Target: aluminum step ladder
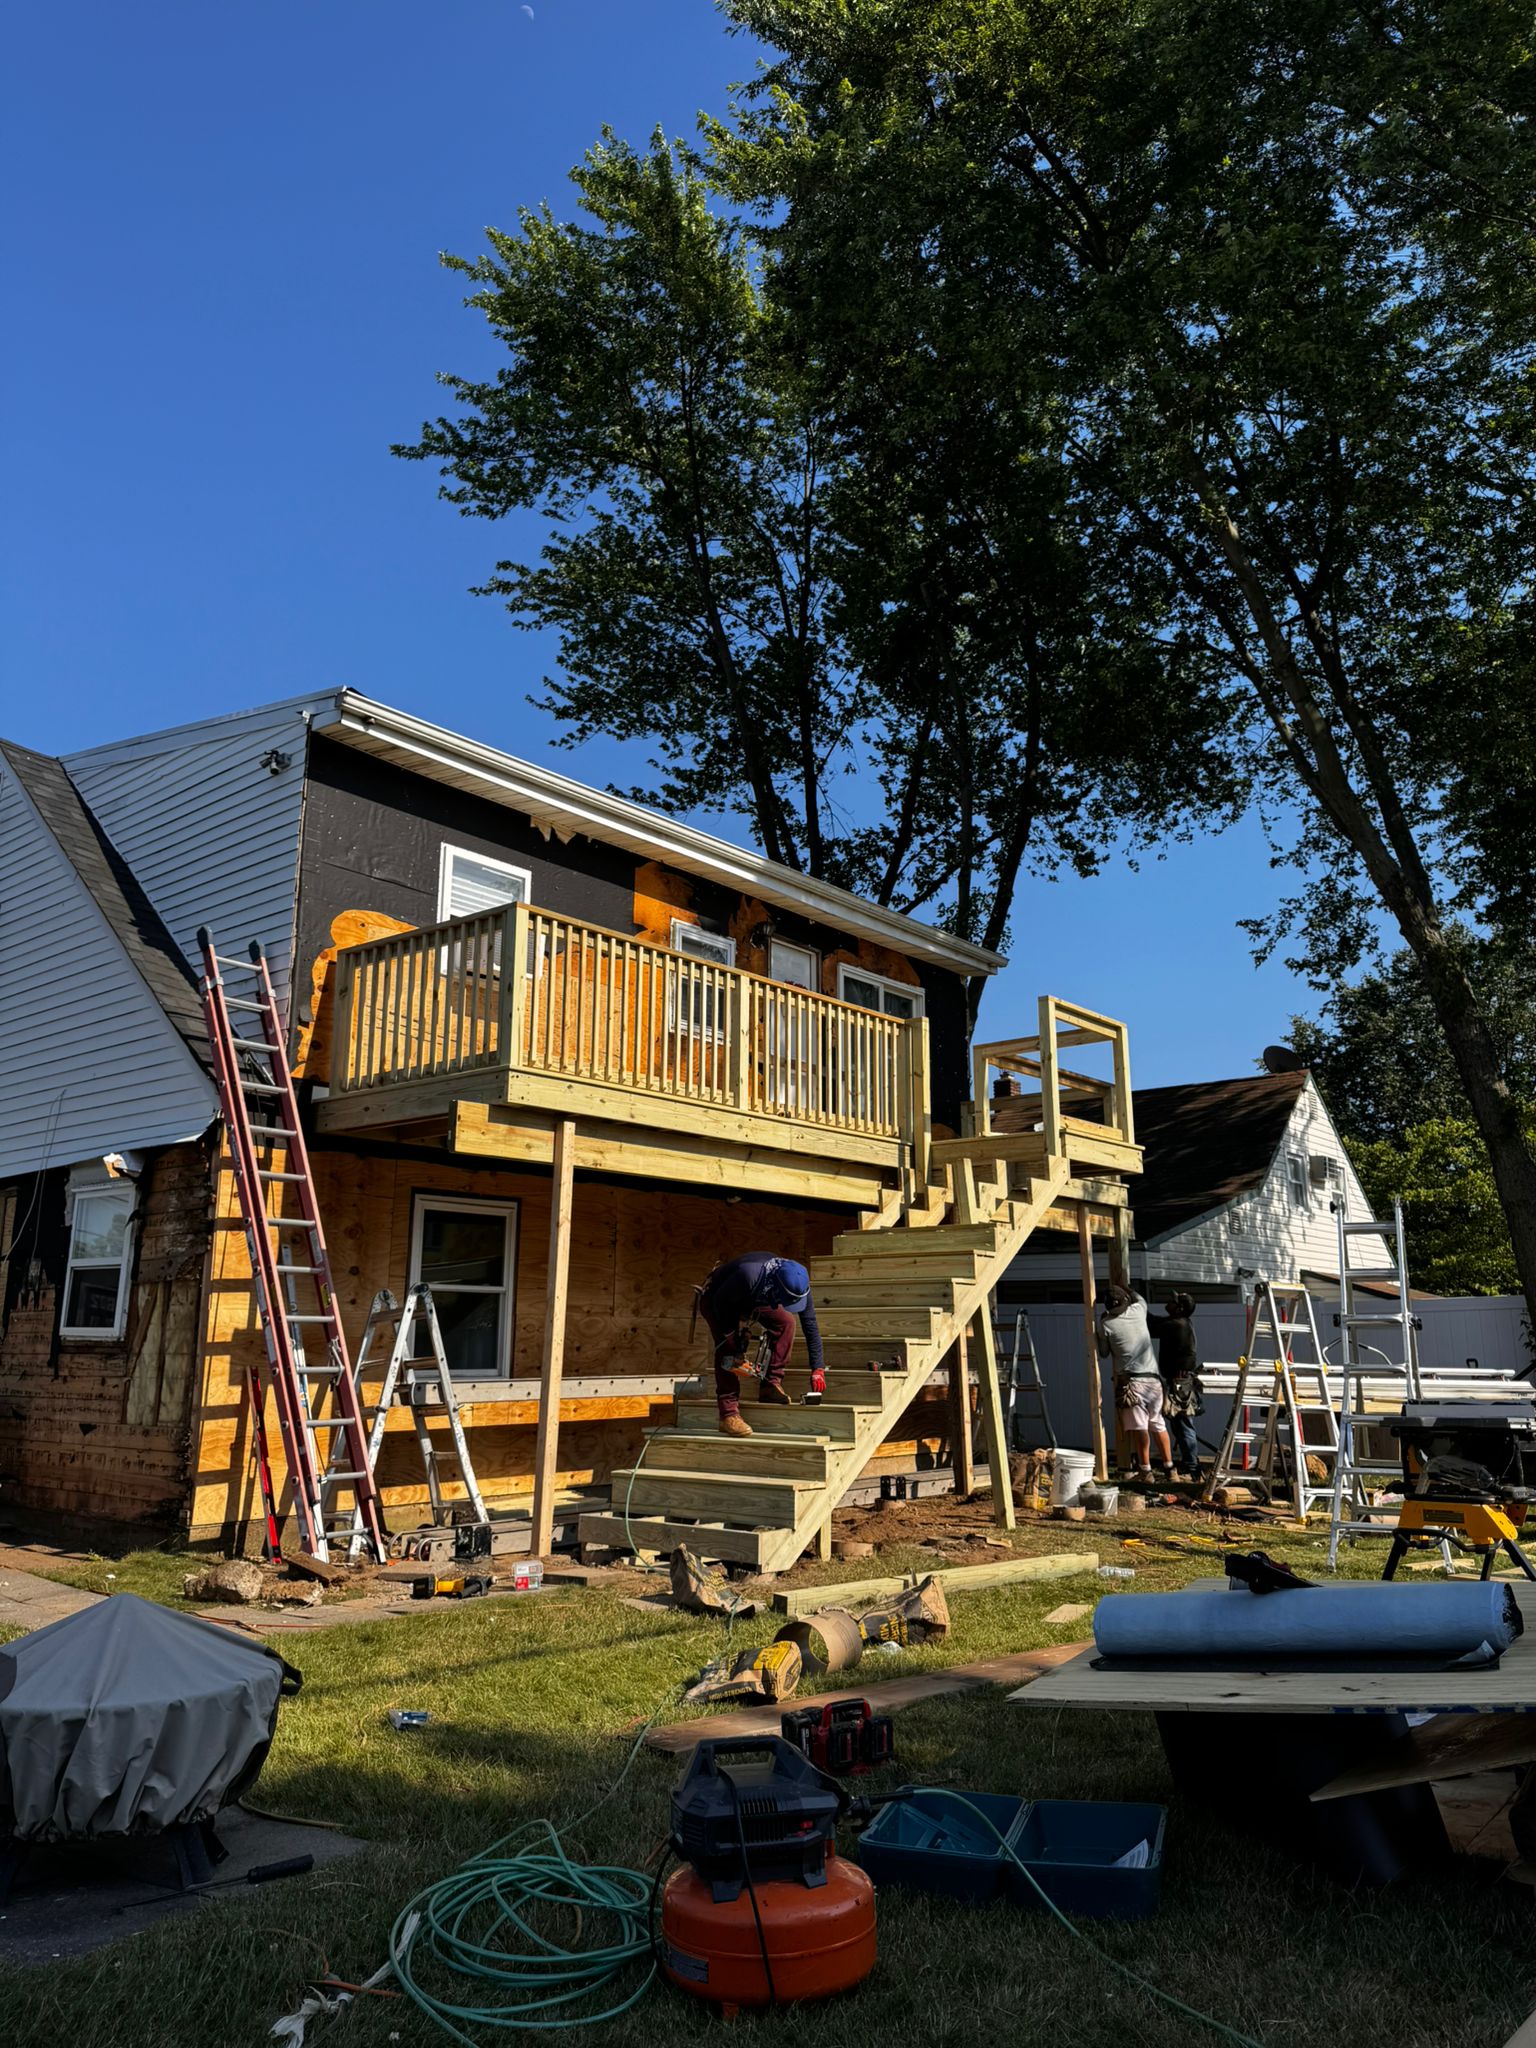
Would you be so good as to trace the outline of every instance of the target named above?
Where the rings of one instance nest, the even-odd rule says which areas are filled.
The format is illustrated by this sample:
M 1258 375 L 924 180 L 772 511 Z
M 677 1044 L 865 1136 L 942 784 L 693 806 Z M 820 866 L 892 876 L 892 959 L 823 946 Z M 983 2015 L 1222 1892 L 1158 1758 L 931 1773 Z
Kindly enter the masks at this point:
M 1339 1436 L 1335 1408 L 1328 1383 L 1329 1363 L 1317 1325 L 1314 1305 L 1304 1283 L 1262 1280 L 1257 1284 L 1246 1352 L 1239 1360 L 1231 1410 L 1204 1493 L 1209 1500 L 1218 1487 L 1255 1476 L 1263 1480 L 1272 1500 L 1288 1497 L 1296 1518 L 1302 1521 L 1315 1503 L 1332 1501 L 1338 1464 Z M 1309 1458 L 1324 1465 L 1323 1477 L 1315 1477 L 1308 1467 Z M 1313 1418 L 1314 1434 L 1307 1434 L 1307 1418 Z
M 1361 1238 L 1385 1239 L 1389 1233 L 1375 1220 L 1349 1222 L 1342 1210 L 1337 1211 L 1341 1349 L 1338 1420 L 1339 1448 L 1330 1514 L 1329 1569 L 1336 1569 L 1340 1543 L 1362 1536 L 1392 1535 L 1391 1526 L 1370 1521 L 1369 1479 L 1402 1481 L 1401 1459 L 1371 1459 L 1361 1437 L 1366 1428 L 1382 1428 L 1391 1417 L 1367 1404 L 1365 1380 L 1386 1381 L 1398 1415 L 1405 1404 L 1423 1399 L 1416 1321 L 1411 1312 L 1402 1203 L 1394 1201 L 1395 1266 L 1371 1267 L 1351 1265 L 1350 1248 Z M 1390 1308 L 1380 1295 L 1358 1293 L 1363 1286 L 1392 1281 L 1394 1292 Z M 1449 1568 L 1449 1545 L 1442 1545 L 1443 1558 Z
M 361 1383 L 375 1361 L 375 1346 L 389 1330 L 393 1340 L 366 1442 L 369 1471 L 376 1472 L 391 1408 L 399 1403 L 408 1409 L 427 1484 L 433 1526 L 451 1524 L 461 1505 L 467 1505 L 474 1522 L 488 1520 L 472 1462 L 430 1286 L 419 1282 L 408 1289 L 403 1305 L 388 1288 L 377 1292 L 371 1305 L 354 1368 L 361 1401 L 367 1397 Z M 467 1499 L 464 1504 L 447 1502 L 443 1496 L 439 1448 L 429 1429 L 429 1416 L 438 1409 L 447 1420 L 459 1479 Z M 352 1556 L 360 1555 L 368 1536 L 359 1512 L 355 1512 L 351 1536 Z M 323 1491 L 328 1503 L 333 1476 L 328 1470 L 323 1479 Z M 425 1356 L 417 1349 L 423 1323 L 428 1346 Z
M 276 1554 L 279 1520 L 267 1452 L 264 1403 L 270 1390 L 291 1485 L 300 1547 L 328 1562 L 333 1534 L 361 1529 L 359 1546 L 383 1561 L 386 1541 L 364 1423 L 342 1324 L 286 1049 L 286 1033 L 261 947 L 253 941 L 244 960 L 220 955 L 206 926 L 197 933 L 203 962 L 200 985 L 215 1077 L 227 1133 L 266 1351 L 267 1374 L 250 1373 L 247 1389 L 270 1549 Z
M 999 1358 L 1008 1360 L 1003 1390 L 1005 1405 L 1005 1440 L 1013 1451 L 1058 1447 L 1044 1388 L 1027 1312 L 1021 1309 L 1014 1316 L 1011 1335 L 1001 1317 L 994 1318 L 995 1345 Z M 1023 1438 L 1032 1421 L 1038 1424 L 1041 1440 L 1038 1444 L 1027 1443 Z M 1033 1405 L 1033 1417 L 1026 1411 Z

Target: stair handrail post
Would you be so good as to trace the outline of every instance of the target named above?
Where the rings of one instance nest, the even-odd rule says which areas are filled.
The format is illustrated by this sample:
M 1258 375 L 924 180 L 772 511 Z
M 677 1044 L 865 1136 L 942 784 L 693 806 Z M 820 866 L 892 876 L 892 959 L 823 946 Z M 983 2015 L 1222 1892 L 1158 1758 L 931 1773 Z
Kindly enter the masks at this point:
M 1058 1074 L 1056 998 L 1044 994 L 1038 1002 L 1040 1078 L 1043 1132 L 1047 1158 L 1064 1156 Z
M 1124 1023 L 1117 1023 L 1112 1035 L 1113 1067 L 1114 1076 L 1112 1102 L 1116 1130 L 1126 1143 L 1135 1143 L 1135 1123 L 1129 1064 L 1128 1029 Z
M 972 1107 L 971 1130 L 965 1135 L 985 1137 L 991 1133 L 989 1075 L 991 1063 L 990 1047 L 973 1048 L 971 1060 L 972 1074 Z
M 753 1107 L 751 1099 L 754 984 L 732 968 L 722 978 L 721 995 L 726 1005 L 729 1052 L 728 1063 L 728 1097 L 733 1107 L 743 1112 Z
M 908 1020 L 903 1033 L 904 1053 L 908 1064 L 907 1115 L 910 1125 L 911 1159 L 915 1191 L 919 1192 L 928 1186 L 931 1165 L 932 1109 L 930 1050 L 930 1026 L 926 1016 Z
M 525 1064 L 523 1051 L 532 967 L 529 960 L 530 908 L 525 901 L 508 905 L 503 914 L 501 941 L 501 973 L 498 1011 L 497 1042 L 499 1063 L 506 1068 L 521 1068 Z
M 343 948 L 338 952 L 336 964 L 337 982 L 334 1008 L 335 1026 L 330 1058 L 330 1085 L 337 1094 L 352 1092 L 361 1084 L 357 1072 L 357 1039 L 355 1014 L 357 993 L 357 962 L 353 950 Z

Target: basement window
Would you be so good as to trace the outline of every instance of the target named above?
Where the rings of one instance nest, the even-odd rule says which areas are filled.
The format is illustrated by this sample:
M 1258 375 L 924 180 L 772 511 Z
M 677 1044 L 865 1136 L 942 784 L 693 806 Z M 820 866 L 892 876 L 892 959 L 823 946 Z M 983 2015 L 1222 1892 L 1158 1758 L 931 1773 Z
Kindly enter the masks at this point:
M 517 1202 L 471 1201 L 433 1193 L 418 1196 L 414 1205 L 409 1283 L 430 1285 L 450 1371 L 457 1378 L 484 1380 L 510 1377 L 515 1293 Z
M 132 1186 L 108 1183 L 82 1188 L 70 1195 L 70 1232 L 60 1336 L 110 1342 L 121 1337 L 125 1328 L 132 1249 L 131 1223 L 136 1195 Z
M 924 999 L 922 990 L 907 984 L 898 983 L 864 970 L 841 965 L 838 972 L 838 995 L 843 1001 L 893 1017 L 909 1019 L 920 1018 L 924 1013 Z

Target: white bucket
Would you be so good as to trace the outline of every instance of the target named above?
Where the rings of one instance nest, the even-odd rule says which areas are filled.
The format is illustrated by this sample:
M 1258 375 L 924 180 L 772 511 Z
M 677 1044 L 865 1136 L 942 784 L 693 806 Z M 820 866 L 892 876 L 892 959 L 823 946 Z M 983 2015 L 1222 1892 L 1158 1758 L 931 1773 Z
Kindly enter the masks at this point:
M 1076 1505 L 1082 1485 L 1093 1482 L 1095 1461 L 1093 1453 L 1072 1450 L 1057 1449 L 1055 1453 L 1052 1498 L 1054 1506 Z
M 1094 1485 L 1081 1491 L 1080 1504 L 1085 1506 L 1090 1515 L 1094 1514 L 1111 1517 L 1118 1515 L 1119 1497 L 1119 1488 L 1111 1485 Z

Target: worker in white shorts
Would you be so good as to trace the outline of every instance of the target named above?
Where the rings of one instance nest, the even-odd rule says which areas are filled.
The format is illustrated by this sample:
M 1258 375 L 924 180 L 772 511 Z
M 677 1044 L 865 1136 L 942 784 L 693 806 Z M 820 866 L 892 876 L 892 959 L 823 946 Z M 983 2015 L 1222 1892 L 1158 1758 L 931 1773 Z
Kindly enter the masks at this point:
M 1096 1330 L 1099 1353 L 1112 1359 L 1116 1406 L 1122 1428 L 1136 1461 L 1136 1477 L 1147 1483 L 1154 1478 L 1149 1449 L 1155 1440 L 1165 1481 L 1174 1479 L 1171 1447 L 1163 1416 L 1163 1386 L 1148 1322 L 1147 1304 L 1143 1298 L 1118 1283 L 1110 1283 L 1098 1299 Z

